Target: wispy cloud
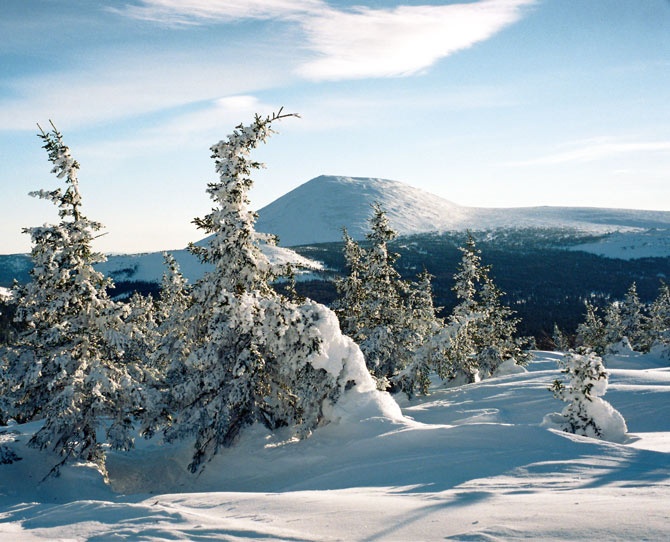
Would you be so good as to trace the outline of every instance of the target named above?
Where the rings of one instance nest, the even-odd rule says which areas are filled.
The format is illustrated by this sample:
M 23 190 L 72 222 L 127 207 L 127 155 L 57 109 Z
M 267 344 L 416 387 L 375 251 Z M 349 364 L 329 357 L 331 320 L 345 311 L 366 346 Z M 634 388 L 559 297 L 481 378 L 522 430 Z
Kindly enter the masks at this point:
M 142 0 L 136 4 L 128 4 L 122 8 L 110 8 L 111 11 L 138 19 L 170 24 L 199 24 L 214 21 L 227 21 L 245 19 L 263 19 L 282 18 L 311 12 L 322 9 L 325 5 L 319 0 L 171 0 Z
M 121 59 L 96 63 L 92 60 L 82 60 L 79 66 L 57 73 L 41 74 L 12 81 L 14 98 L 0 99 L 0 130 L 33 130 L 35 121 L 53 118 L 61 123 L 66 119 L 69 126 L 82 126 L 97 122 L 121 119 L 213 100 L 223 95 L 243 94 L 278 85 L 286 78 L 285 69 L 278 65 L 271 66 L 251 59 L 195 58 L 189 54 L 169 53 L 154 55 L 124 55 Z M 230 77 L 229 73 L 243 73 L 245 77 Z
M 302 23 L 307 33 L 310 46 L 319 57 L 301 66 L 297 72 L 308 78 L 328 80 L 373 77 L 404 76 L 414 74 L 429 67 L 440 59 L 485 40 L 520 18 L 523 7 L 532 4 L 534 0 L 486 0 L 474 3 L 439 6 L 401 6 L 391 9 L 378 9 L 358 8 L 351 12 L 328 10 L 318 15 L 305 18 Z
M 527 160 L 508 162 L 503 165 L 510 166 L 524 166 L 553 165 L 580 162 L 592 162 L 617 156 L 644 153 L 670 153 L 670 141 L 618 141 L 607 138 L 600 138 L 570 144 L 568 150 L 562 150 L 543 156 Z
M 440 59 L 485 40 L 521 18 L 524 8 L 537 0 L 490 0 L 438 6 L 412 6 L 402 5 L 386 9 L 357 7 L 350 10 L 336 9 L 319 0 L 252 0 L 244 2 L 233 0 L 144 0 L 138 5 L 128 5 L 117 12 L 133 17 L 171 24 L 200 24 L 217 21 L 282 18 L 289 19 L 300 25 L 306 36 L 305 46 L 315 57 L 299 66 L 296 71 L 300 76 L 314 80 L 332 80 L 413 75 L 429 67 Z
M 335 9 L 322 0 L 138 0 L 114 9 L 117 15 L 169 24 L 202 25 L 252 19 L 260 20 L 279 19 L 290 21 L 288 31 L 305 37 L 297 47 L 296 40 L 281 40 L 262 35 L 244 37 L 243 41 L 213 41 L 204 49 L 189 42 L 187 33 L 179 33 L 173 47 L 150 53 L 133 43 L 74 49 L 61 70 L 25 75 L 4 81 L 5 93 L 0 96 L 0 130 L 33 130 L 35 120 L 66 119 L 70 127 L 134 117 L 214 100 L 218 96 L 254 93 L 262 89 L 277 88 L 300 77 L 315 80 L 328 80 L 409 75 L 425 69 L 441 58 L 489 37 L 522 16 L 523 8 L 536 0 L 487 0 L 442 6 L 402 6 L 386 9 L 365 8 Z M 109 22 L 106 17 L 95 21 L 101 25 Z

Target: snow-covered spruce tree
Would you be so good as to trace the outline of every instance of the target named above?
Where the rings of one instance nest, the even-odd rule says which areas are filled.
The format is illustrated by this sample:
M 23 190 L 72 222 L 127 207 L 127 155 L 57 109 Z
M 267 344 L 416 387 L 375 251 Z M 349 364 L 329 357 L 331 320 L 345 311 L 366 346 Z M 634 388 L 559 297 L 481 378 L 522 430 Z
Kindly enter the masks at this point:
M 557 324 L 554 324 L 552 339 L 554 346 L 555 350 L 562 352 L 567 352 L 570 348 L 570 341 L 563 331 L 559 328 Z
M 608 375 L 600 357 L 594 352 L 586 350 L 581 353 L 568 352 L 559 363 L 562 367 L 562 372 L 566 375 L 567 383 L 557 379 L 550 389 L 556 398 L 568 403 L 562 412 L 548 415 L 545 419 L 545 425 L 556 425 L 564 431 L 580 435 L 617 442 L 623 442 L 627 429 L 625 421 L 618 411 L 601 397 L 607 392 Z
M 514 312 L 500 301 L 503 294 L 490 277 L 490 266 L 483 266 L 481 259 L 481 251 L 477 248 L 473 236 L 469 234 L 464 247 L 460 247 L 462 257 L 454 277 L 455 283 L 453 289 L 459 302 L 452 311 L 449 320 L 450 326 L 454 329 L 451 344 L 447 351 L 447 357 L 451 370 L 450 379 L 463 378 L 467 382 L 473 382 L 493 375 L 500 365 L 507 360 L 514 360 L 516 364 L 523 365 L 527 362 L 529 354 L 521 347 L 529 339 L 514 337 L 519 320 L 513 317 Z
M 335 283 L 339 297 L 333 305 L 344 333 L 355 339 L 359 337 L 359 333 L 362 323 L 363 283 L 365 270 L 363 260 L 364 250 L 348 233 L 343 227 L 343 251 L 345 262 L 348 272 L 346 276 L 338 278 Z
M 626 336 L 622 319 L 622 304 L 618 301 L 614 301 L 604 308 L 602 347 L 605 353 L 611 346 L 619 343 L 624 339 L 628 344 L 628 339 Z
M 634 281 L 627 291 L 621 306 L 621 324 L 623 337 L 626 337 L 635 351 L 642 352 L 648 352 L 651 345 L 651 341 L 646 332 L 648 328 L 646 310 L 645 305 L 641 302 L 637 290 L 637 286 Z
M 151 380 L 146 382 L 144 392 L 143 409 L 141 413 L 141 434 L 148 438 L 154 435 L 157 429 L 165 425 L 169 420 L 171 407 L 169 403 L 171 398 L 170 387 L 183 381 L 186 371 L 185 361 L 192 349 L 193 344 L 189 337 L 190 326 L 187 317 L 187 311 L 192 303 L 189 287 L 174 256 L 167 252 L 163 254 L 166 269 L 163 275 L 159 295 L 153 304 L 153 330 L 154 342 L 147 352 L 147 374 L 151 376 Z
M 490 268 L 484 267 L 482 277 L 483 282 L 480 292 L 480 305 L 482 309 L 482 318 L 477 320 L 476 324 L 479 330 L 481 346 L 477 355 L 480 378 L 487 378 L 494 375 L 503 363 L 508 360 L 513 360 L 516 365 L 523 366 L 527 364 L 531 357 L 529 351 L 533 341 L 528 337 L 519 338 L 515 336 L 520 319 L 514 316 L 515 312 L 502 302 L 503 293 L 495 284 L 488 273 Z
M 375 203 L 370 221 L 370 231 L 366 237 L 369 247 L 363 248 L 345 235 L 345 259 L 350 272 L 349 277 L 340 280 L 337 285 L 341 298 L 336 306 L 341 319 L 342 331 L 353 339 L 359 345 L 365 356 L 367 366 L 371 374 L 377 379 L 379 388 L 397 392 L 396 376 L 412 361 L 414 347 L 410 326 L 412 318 L 409 296 L 410 288 L 394 267 L 399 254 L 389 251 L 388 243 L 398 235 L 390 226 L 384 210 Z
M 409 285 L 410 289 L 408 301 L 410 316 L 405 333 L 409 334 L 409 341 L 412 355 L 408 364 L 394 377 L 394 381 L 400 389 L 412 398 L 416 392 L 426 395 L 430 384 L 430 373 L 435 372 L 440 373 L 441 365 L 444 358 L 445 342 L 450 345 L 451 337 L 446 334 L 443 319 L 437 317 L 438 308 L 434 307 L 432 284 L 432 275 L 425 270 L 417 278 L 416 282 Z
M 159 297 L 155 302 L 155 320 L 157 335 L 161 338 L 152 358 L 152 364 L 166 375 L 171 372 L 181 373 L 181 367 L 190 350 L 190 344 L 187 334 L 188 324 L 186 320 L 186 313 L 192 302 L 190 291 L 186 278 L 182 274 L 178 263 L 172 254 L 164 253 L 164 260 L 166 268 L 162 278 Z
M 164 431 L 166 440 L 195 436 L 195 448 L 190 470 L 196 472 L 223 447 L 231 446 L 245 427 L 259 422 L 271 430 L 286 426 L 296 437 L 304 437 L 320 424 L 327 421 L 331 407 L 347 389 L 373 385 L 364 368 L 352 369 L 352 363 L 364 364 L 361 356 L 352 357 L 353 343 L 337 353 L 327 351 L 325 334 L 339 334 L 341 344 L 346 341 L 337 328 L 334 314 L 325 307 L 308 300 L 299 305 L 276 293 L 270 285 L 278 274 L 260 248 L 260 243 L 273 241 L 273 237 L 255 232 L 256 214 L 249 209 L 248 192 L 252 185 L 251 172 L 263 165 L 250 159 L 249 153 L 273 133 L 272 123 L 289 116 L 280 112 L 264 118 L 257 116 L 250 125 L 239 125 L 228 137 L 211 147 L 219 180 L 208 185 L 207 191 L 215 205 L 209 214 L 194 221 L 209 236 L 203 246 L 191 246 L 191 251 L 215 268 L 192 286 L 190 306 L 184 310 L 185 336 L 188 345 L 181 380 L 170 384 L 172 422 Z
M 474 382 L 479 379 L 478 365 L 476 358 L 478 347 L 477 321 L 481 319 L 483 315 L 477 299 L 477 290 L 482 278 L 481 250 L 477 249 L 473 237 L 469 234 L 465 246 L 459 247 L 462 257 L 454 277 L 455 284 L 452 288 L 459 302 L 454 308 L 449 318 L 449 322 L 456 332 L 447 351 L 448 371 L 445 375 L 450 379 L 464 378 L 466 382 Z
M 67 189 L 43 190 L 30 194 L 51 201 L 58 209 L 60 223 L 24 229 L 32 238 L 32 281 L 16 290 L 17 320 L 27 326 L 17 339 L 17 354 L 9 371 L 17 410 L 25 420 L 44 419 L 43 427 L 31 438 L 30 444 L 41 449 L 49 448 L 64 457 L 54 470 L 71 458 L 92 461 L 103 467 L 103 451 L 97 435 L 102 418 L 108 419 L 108 437 L 113 447 L 124 448 L 130 445 L 128 414 L 137 406 L 129 403 L 132 382 L 123 355 L 128 333 L 123 320 L 129 310 L 127 306 L 115 303 L 108 297 L 106 289 L 112 282 L 94 269 L 93 265 L 104 260 L 102 255 L 93 251 L 92 244 L 95 234 L 103 226 L 83 216 L 81 209 L 82 202 L 77 175 L 79 165 L 63 142 L 61 134 L 54 128 L 52 132 L 39 134 L 53 166 L 52 172 L 65 181 Z
M 649 314 L 647 322 L 647 332 L 650 339 L 651 346 L 665 346 L 670 344 L 670 288 L 667 283 L 661 282 L 658 295 L 649 308 Z
M 606 330 L 605 324 L 598 314 L 598 308 L 587 300 L 585 303 L 585 314 L 584 321 L 578 325 L 576 332 L 576 344 L 582 347 L 590 349 L 598 355 L 604 354 L 607 345 Z

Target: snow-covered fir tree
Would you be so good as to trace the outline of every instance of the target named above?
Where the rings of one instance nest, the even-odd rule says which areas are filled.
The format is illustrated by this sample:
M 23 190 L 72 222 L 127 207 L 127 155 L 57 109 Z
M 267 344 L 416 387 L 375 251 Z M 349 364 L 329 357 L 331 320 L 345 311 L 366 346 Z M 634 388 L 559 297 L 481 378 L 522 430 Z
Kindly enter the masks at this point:
M 665 346 L 670 344 L 670 288 L 667 283 L 662 282 L 657 297 L 649 307 L 647 325 L 647 333 L 650 340 L 650 346 Z
M 396 236 L 389 223 L 384 210 L 375 204 L 370 221 L 370 231 L 367 235 L 365 247 L 360 245 L 344 231 L 344 253 L 348 274 L 336 282 L 339 297 L 335 304 L 343 331 L 354 339 L 364 352 L 368 369 L 377 380 L 379 388 L 393 392 L 402 391 L 411 398 L 415 393 L 427 393 L 430 381 L 429 376 L 433 372 L 446 379 L 451 373 L 446 352 L 455 345 L 457 326 L 447 324 L 437 315 L 440 309 L 434 306 L 430 273 L 424 270 L 414 282 L 403 280 L 395 268 L 398 255 L 389 249 L 389 244 Z
M 554 324 L 552 336 L 552 342 L 553 340 L 555 350 L 562 352 L 567 352 L 570 348 L 570 340 L 563 331 L 559 328 L 557 324 Z
M 587 300 L 585 303 L 585 312 L 584 321 L 578 325 L 576 332 L 576 340 L 577 344 L 583 347 L 588 348 L 600 355 L 604 354 L 607 346 L 606 329 L 603 321 L 598 314 L 598 308 L 592 303 Z
M 600 355 L 617 352 L 622 349 L 640 352 L 648 352 L 662 337 L 667 331 L 667 321 L 662 314 L 667 310 L 668 296 L 667 287 L 662 283 L 657 299 L 650 305 L 643 304 L 639 297 L 636 284 L 632 283 L 622 300 L 615 300 L 604 308 L 604 318 L 599 317 L 595 306 L 587 302 L 585 320 L 577 327 L 577 344 L 582 347 L 591 349 Z
M 452 288 L 458 301 L 450 316 L 449 321 L 456 331 L 447 353 L 449 368 L 448 375 L 450 379 L 459 378 L 464 378 L 466 382 L 474 382 L 479 379 L 478 365 L 476 355 L 480 347 L 477 323 L 483 316 L 480 305 L 477 300 L 477 290 L 482 278 L 482 272 L 481 251 L 477 248 L 473 237 L 469 234 L 464 247 L 459 247 L 462 257 L 454 277 L 455 284 Z
M 330 354 L 324 352 L 324 326 L 332 326 L 336 319 L 328 309 L 311 301 L 298 304 L 276 293 L 270 285 L 278 273 L 260 249 L 260 243 L 273 243 L 273 237 L 255 232 L 256 214 L 249 209 L 248 192 L 253 183 L 250 173 L 263 165 L 250 159 L 250 153 L 273 133 L 271 124 L 288 116 L 280 112 L 268 117 L 257 117 L 250 125 L 240 125 L 226 138 L 211 148 L 219 180 L 208 185 L 207 191 L 215 206 L 209 214 L 194 221 L 209 236 L 201 246 L 191 246 L 191 251 L 215 268 L 192 286 L 189 305 L 183 311 L 185 351 L 180 381 L 170 382 L 172 421 L 165 431 L 165 437 L 169 440 L 195 435 L 195 448 L 190 470 L 195 472 L 223 447 L 233 445 L 243 428 L 259 422 L 271 430 L 287 427 L 295 437 L 303 437 L 328 419 L 325 411 L 347 390 L 360 384 L 348 364 L 363 358 L 339 358 L 337 363 L 325 366 L 317 361 Z M 328 334 L 340 332 L 329 328 Z
M 54 127 L 51 132 L 40 134 L 57 178 L 65 180 L 66 189 L 43 190 L 30 194 L 55 204 L 61 219 L 59 223 L 24 229 L 32 238 L 32 281 L 15 291 L 17 302 L 17 320 L 27 326 L 17 339 L 9 373 L 16 411 L 23 420 L 44 419 L 44 424 L 31 440 L 32 446 L 51 449 L 63 457 L 61 464 L 72 458 L 95 462 L 102 466 L 103 450 L 97 435 L 102 420 L 106 419 L 109 444 L 117 449 L 131 446 L 129 415 L 138 406 L 132 403 L 133 384 L 128 365 L 123 358 L 128 336 L 125 320 L 130 308 L 111 301 L 106 290 L 112 283 L 92 266 L 105 258 L 92 250 L 92 242 L 102 225 L 83 216 L 77 173 L 80 167 Z
M 462 257 L 454 277 L 455 283 L 453 289 L 459 302 L 454 308 L 449 318 L 452 338 L 451 343 L 446 352 L 449 366 L 449 379 L 461 378 L 468 382 L 473 382 L 493 375 L 503 362 L 512 360 L 519 365 L 523 365 L 529 360 L 529 355 L 523 348 L 524 343 L 530 344 L 528 339 L 514 337 L 519 320 L 513 317 L 514 312 L 501 301 L 503 294 L 490 277 L 490 267 L 482 264 L 481 251 L 477 248 L 473 236 L 469 234 L 464 247 L 460 247 Z
M 336 280 L 336 286 L 339 296 L 333 305 L 343 332 L 355 339 L 359 337 L 359 333 L 362 323 L 363 285 L 365 273 L 363 258 L 364 253 L 362 248 L 348 233 L 345 227 L 343 233 L 343 252 L 348 274 Z
M 445 357 L 445 337 L 448 345 L 450 340 L 445 332 L 443 319 L 436 316 L 439 310 L 434 305 L 431 274 L 424 270 L 410 286 L 408 302 L 410 316 L 407 326 L 406 332 L 409 336 L 409 342 L 412 354 L 410 361 L 394 379 L 399 388 L 411 398 L 417 392 L 426 395 L 430 384 L 430 374 L 434 372 L 440 373 L 441 365 Z
M 585 436 L 620 442 L 624 439 L 627 429 L 625 421 L 621 414 L 602 398 L 607 389 L 608 375 L 601 358 L 594 352 L 586 350 L 580 353 L 572 351 L 566 354 L 559 363 L 566 378 L 566 382 L 556 379 L 550 389 L 556 398 L 568 403 L 561 413 L 547 416 L 544 421 L 558 425 L 563 431 Z
M 480 378 L 487 378 L 494 375 L 503 363 L 508 360 L 514 360 L 515 364 L 522 366 L 526 365 L 531 357 L 529 352 L 532 342 L 529 338 L 519 338 L 515 336 L 520 319 L 514 316 L 514 311 L 502 302 L 503 293 L 495 284 L 488 273 L 490 268 L 486 267 L 482 277 L 483 282 L 480 292 L 480 305 L 482 309 L 482 318 L 475 322 L 479 329 L 481 346 L 477 358 Z
M 620 306 L 621 316 L 622 335 L 627 338 L 634 350 L 642 352 L 648 351 L 650 346 L 650 339 L 647 335 L 647 317 L 645 313 L 646 308 L 640 299 L 637 290 L 637 286 L 634 281 L 627 291 L 623 301 Z
M 152 365 L 166 375 L 171 372 L 181 373 L 181 367 L 191 348 L 190 342 L 186 332 L 189 327 L 186 321 L 188 309 L 192 303 L 189 286 L 181 271 L 178 263 L 172 254 L 163 253 L 166 270 L 163 274 L 159 295 L 154 304 L 155 308 L 155 322 L 157 335 L 161 338 L 152 357 Z
M 364 271 L 360 304 L 361 312 L 357 334 L 351 337 L 359 344 L 365 356 L 368 369 L 378 380 L 381 389 L 392 388 L 396 376 L 411 361 L 411 354 L 407 327 L 411 318 L 405 300 L 409 293 L 407 284 L 400 276 L 394 266 L 399 255 L 389 249 L 388 243 L 397 237 L 396 232 L 391 228 L 385 213 L 379 205 L 374 205 L 370 224 L 370 231 L 366 237 L 370 246 L 364 250 L 362 263 Z

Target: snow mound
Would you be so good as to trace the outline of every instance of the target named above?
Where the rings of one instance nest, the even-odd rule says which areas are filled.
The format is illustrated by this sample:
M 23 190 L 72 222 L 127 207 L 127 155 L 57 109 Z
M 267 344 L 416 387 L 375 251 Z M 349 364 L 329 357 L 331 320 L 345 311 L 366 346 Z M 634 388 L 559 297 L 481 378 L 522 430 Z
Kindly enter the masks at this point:
M 323 305 L 312 303 L 312 309 L 318 316 L 316 320 L 318 335 L 322 342 L 321 350 L 308 360 L 317 369 L 324 369 L 345 385 L 345 389 L 337 402 L 324 412 L 326 419 L 332 422 L 356 422 L 367 418 L 382 417 L 397 421 L 404 418 L 399 406 L 388 393 L 377 390 L 375 382 L 366 367 L 365 359 L 358 345 L 349 337 L 342 334 L 337 317 L 334 312 Z

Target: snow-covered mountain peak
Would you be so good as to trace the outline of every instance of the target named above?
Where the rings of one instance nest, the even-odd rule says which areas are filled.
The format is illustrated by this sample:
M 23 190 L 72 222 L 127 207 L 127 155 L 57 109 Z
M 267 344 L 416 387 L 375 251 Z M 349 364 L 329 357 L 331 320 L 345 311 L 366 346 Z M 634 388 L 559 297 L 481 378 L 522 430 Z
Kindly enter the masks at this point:
M 460 231 L 468 230 L 479 231 L 507 228 L 559 228 L 599 234 L 615 232 L 643 232 L 654 229 L 659 233 L 655 237 L 662 237 L 670 232 L 670 212 L 576 207 L 481 208 L 461 206 L 438 196 L 397 181 L 373 178 L 331 176 L 323 175 L 306 182 L 260 210 L 256 230 L 278 235 L 282 246 L 341 241 L 343 226 L 354 239 L 362 239 L 369 230 L 368 220 L 372 213 L 372 204 L 379 203 L 386 212 L 392 228 L 401 235 L 431 232 Z M 632 249 L 627 256 L 641 257 Z M 665 255 L 668 247 L 654 255 Z M 597 253 L 602 247 L 592 250 Z
M 357 240 L 363 238 L 369 227 L 368 220 L 372 213 L 372 204 L 379 203 L 386 212 L 392 226 L 400 235 L 447 229 L 463 220 L 464 208 L 447 200 L 397 181 L 375 178 L 332 176 L 323 175 L 308 181 L 260 210 L 257 227 L 259 231 L 277 234 L 282 245 L 289 246 L 319 242 L 341 241 L 342 237 L 342 228 L 346 227 L 350 235 Z

